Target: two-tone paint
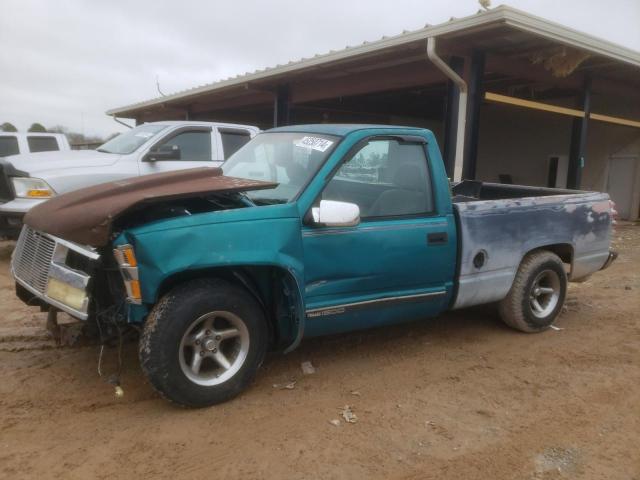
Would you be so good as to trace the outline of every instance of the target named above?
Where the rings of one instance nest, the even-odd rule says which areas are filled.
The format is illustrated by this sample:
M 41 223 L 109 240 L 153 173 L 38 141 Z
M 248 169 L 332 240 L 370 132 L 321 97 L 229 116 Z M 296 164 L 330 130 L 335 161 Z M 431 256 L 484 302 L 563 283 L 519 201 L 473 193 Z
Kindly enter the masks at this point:
M 611 234 L 610 202 L 607 194 L 592 192 L 557 195 L 469 202 L 454 204 L 459 222 L 460 248 L 460 269 L 458 277 L 458 289 L 454 309 L 502 300 L 509 292 L 521 260 L 527 253 L 537 249 L 544 248 L 557 254 L 569 268 L 568 274 L 571 281 L 580 281 L 602 267 L 608 259 Z
M 298 197 L 288 204 L 250 207 L 168 219 L 126 230 L 114 241 L 115 246 L 129 243 L 135 247 L 143 296 L 141 305 L 129 305 L 131 322 L 143 322 L 150 308 L 176 279 L 197 275 L 216 275 L 224 271 L 232 271 L 239 276 L 269 268 L 279 271 L 291 305 L 291 317 L 283 328 L 289 332 L 285 347 L 291 350 L 305 336 L 315 336 L 435 316 L 452 307 L 458 308 L 499 300 L 507 294 L 519 264 L 525 254 L 538 248 L 552 246 L 565 255 L 573 279 L 579 279 L 601 268 L 608 257 L 611 219 L 607 195 L 574 193 L 554 196 L 469 202 L 453 205 L 449 185 L 437 144 L 431 131 L 410 128 L 315 125 L 271 130 L 330 134 L 341 138 L 333 153 Z M 428 156 L 435 206 L 433 214 L 407 218 L 365 220 L 352 227 L 320 227 L 308 221 L 310 211 L 337 168 L 363 140 L 398 135 L 421 137 Z M 256 297 L 269 290 L 267 277 L 256 274 L 257 278 L 245 280 L 255 286 Z M 477 262 L 477 252 L 483 252 L 484 262 Z

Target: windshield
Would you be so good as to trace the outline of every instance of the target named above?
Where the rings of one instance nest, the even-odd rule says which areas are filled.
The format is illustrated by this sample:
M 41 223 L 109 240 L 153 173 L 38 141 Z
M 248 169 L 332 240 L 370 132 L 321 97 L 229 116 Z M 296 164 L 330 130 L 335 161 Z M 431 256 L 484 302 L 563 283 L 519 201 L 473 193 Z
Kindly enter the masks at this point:
M 327 135 L 281 132 L 259 134 L 229 158 L 222 166 L 225 175 L 239 178 L 277 182 L 279 186 L 273 189 L 247 192 L 248 196 L 257 204 L 286 203 L 295 198 L 324 162 L 337 143 L 338 137 Z
M 167 125 L 141 125 L 112 139 L 100 146 L 97 150 L 101 152 L 119 154 L 129 154 L 134 152 L 142 145 L 161 131 L 167 128 Z

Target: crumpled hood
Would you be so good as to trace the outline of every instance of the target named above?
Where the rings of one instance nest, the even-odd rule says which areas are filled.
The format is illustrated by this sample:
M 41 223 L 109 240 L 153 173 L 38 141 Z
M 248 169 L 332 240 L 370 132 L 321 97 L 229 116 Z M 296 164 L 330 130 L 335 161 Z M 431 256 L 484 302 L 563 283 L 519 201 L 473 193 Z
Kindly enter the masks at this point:
M 235 192 L 275 188 L 278 184 L 223 176 L 221 168 L 198 168 L 153 174 L 105 183 L 70 192 L 53 198 L 31 209 L 24 218 L 24 223 L 37 230 L 77 243 L 97 247 L 103 246 L 108 243 L 112 225 L 114 220 L 128 210 L 136 206 L 172 199 L 194 197 L 217 192 Z
M 93 150 L 72 150 L 70 151 L 62 151 L 31 153 L 16 155 L 5 157 L 6 161 L 12 164 L 17 170 L 28 173 L 30 176 L 37 177 L 45 172 L 52 171 L 58 171 L 70 168 L 86 168 L 110 165 L 118 161 L 121 155 L 101 152 Z

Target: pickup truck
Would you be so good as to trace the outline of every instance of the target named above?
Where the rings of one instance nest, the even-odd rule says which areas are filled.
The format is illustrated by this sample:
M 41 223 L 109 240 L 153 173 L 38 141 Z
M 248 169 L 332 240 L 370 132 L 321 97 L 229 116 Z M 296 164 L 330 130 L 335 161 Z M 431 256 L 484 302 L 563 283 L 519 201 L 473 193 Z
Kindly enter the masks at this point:
M 108 141 L 96 150 L 70 151 L 55 151 L 11 156 L 0 160 L 0 237 L 17 238 L 21 228 L 23 215 L 33 207 L 59 194 L 108 181 L 165 171 L 206 166 L 216 167 L 254 136 L 260 130 L 254 126 L 203 122 L 172 121 L 148 123 L 141 125 Z M 41 136 L 50 134 L 27 134 Z
M 303 338 L 426 319 L 449 310 L 494 302 L 507 325 L 526 333 L 546 330 L 560 314 L 569 281 L 580 281 L 611 263 L 616 254 L 609 249 L 614 211 L 607 194 L 464 181 L 451 187 L 433 134 L 428 130 L 404 127 L 343 125 L 309 125 L 276 128 L 255 136 L 219 169 L 197 169 L 157 174 L 100 185 L 62 195 L 29 211 L 11 261 L 18 296 L 31 305 L 62 310 L 77 318 L 97 323 L 102 331 L 131 324 L 140 330 L 139 355 L 144 373 L 161 395 L 181 405 L 199 407 L 218 403 L 237 395 L 250 383 L 268 350 L 290 352 Z

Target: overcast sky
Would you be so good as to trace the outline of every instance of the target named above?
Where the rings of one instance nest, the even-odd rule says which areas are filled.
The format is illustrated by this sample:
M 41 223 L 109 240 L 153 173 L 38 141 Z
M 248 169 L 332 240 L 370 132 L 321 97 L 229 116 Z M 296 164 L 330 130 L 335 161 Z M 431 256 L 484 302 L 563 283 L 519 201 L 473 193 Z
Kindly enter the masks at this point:
M 231 2 L 179 0 L 126 0 L 90 1 L 82 0 L 2 0 L 0 20 L 0 123 L 9 121 L 24 130 L 35 120 L 49 126 L 60 124 L 88 134 L 107 134 L 123 129 L 103 113 L 108 109 L 156 97 L 156 75 L 164 93 L 170 93 L 260 68 L 370 40 L 441 22 L 475 13 L 479 7 L 477 0 L 322 0 L 235 0 Z M 640 51 L 640 0 L 511 0 L 506 4 Z

